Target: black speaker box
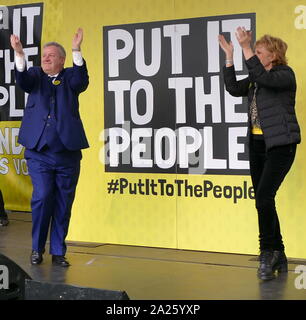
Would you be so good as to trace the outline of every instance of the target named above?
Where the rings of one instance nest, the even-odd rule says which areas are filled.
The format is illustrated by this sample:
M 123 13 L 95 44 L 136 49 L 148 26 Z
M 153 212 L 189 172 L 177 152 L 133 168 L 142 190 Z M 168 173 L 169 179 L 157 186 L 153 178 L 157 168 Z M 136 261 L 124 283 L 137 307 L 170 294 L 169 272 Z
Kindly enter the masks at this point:
M 61 283 L 55 283 L 43 282 L 32 280 L 26 280 L 25 285 L 25 299 L 28 300 L 129 300 L 129 298 L 125 291 L 117 291 L 75 286 Z
M 20 267 L 13 261 L 4 255 L 0 254 L 0 300 L 24 300 L 25 294 L 25 279 L 31 279 L 31 277 Z M 6 282 L 8 282 L 8 288 L 6 288 Z M 6 280 L 8 276 L 8 281 Z

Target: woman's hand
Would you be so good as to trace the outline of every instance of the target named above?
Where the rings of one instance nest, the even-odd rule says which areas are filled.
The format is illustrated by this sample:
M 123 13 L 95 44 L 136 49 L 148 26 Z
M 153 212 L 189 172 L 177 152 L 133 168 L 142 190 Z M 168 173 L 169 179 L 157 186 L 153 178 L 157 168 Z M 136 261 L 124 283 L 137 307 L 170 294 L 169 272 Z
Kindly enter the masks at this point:
M 247 60 L 254 56 L 254 54 L 253 50 L 251 46 L 252 37 L 252 33 L 251 31 L 247 31 L 244 27 L 238 27 L 236 31 L 236 37 L 240 46 L 241 46 L 245 59 L 246 60 Z
M 233 56 L 234 48 L 232 42 L 227 42 L 224 36 L 223 35 L 219 35 L 218 38 L 220 46 L 225 53 L 226 56 L 226 60 L 233 60 Z
M 238 27 L 236 31 L 236 37 L 242 49 L 250 48 L 251 46 L 252 37 L 252 33 L 251 31 L 247 31 L 244 27 Z
M 232 42 L 227 42 L 224 36 L 223 35 L 219 35 L 218 37 L 219 43 L 220 46 L 225 53 L 226 57 L 226 62 L 225 60 L 226 66 L 226 67 L 230 67 L 233 66 L 233 58 L 234 48 Z

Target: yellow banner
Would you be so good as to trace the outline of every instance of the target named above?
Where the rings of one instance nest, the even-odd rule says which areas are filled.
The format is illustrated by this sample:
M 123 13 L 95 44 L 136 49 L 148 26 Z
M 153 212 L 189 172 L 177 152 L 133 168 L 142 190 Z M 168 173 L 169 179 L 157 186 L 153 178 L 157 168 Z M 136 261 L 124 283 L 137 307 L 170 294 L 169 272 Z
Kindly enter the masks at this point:
M 6 209 L 21 211 L 30 211 L 30 204 L 29 200 L 32 192 L 32 187 L 28 172 L 26 161 L 23 156 L 24 148 L 17 141 L 19 130 L 20 122 L 10 121 L 1 121 L 0 126 L 0 188 L 3 194 Z

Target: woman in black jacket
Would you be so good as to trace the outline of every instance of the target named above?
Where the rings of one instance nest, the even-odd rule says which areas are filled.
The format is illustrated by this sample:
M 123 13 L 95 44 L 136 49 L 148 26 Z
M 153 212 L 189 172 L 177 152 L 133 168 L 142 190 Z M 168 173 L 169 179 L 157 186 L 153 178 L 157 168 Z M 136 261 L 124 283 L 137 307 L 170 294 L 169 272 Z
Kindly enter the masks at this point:
M 231 42 L 227 42 L 223 36 L 219 35 L 219 43 L 226 56 L 226 64 L 224 68 L 224 78 L 226 89 L 232 96 L 247 96 L 249 103 L 249 128 L 248 132 L 250 168 L 251 177 L 255 193 L 259 227 L 260 263 L 258 270 L 258 277 L 263 280 L 269 280 L 275 278 L 275 271 L 282 272 L 288 272 L 287 260 L 284 249 L 278 216 L 275 205 L 275 199 L 276 193 L 294 161 L 296 150 L 296 145 L 301 142 L 300 131 L 295 112 L 296 82 L 294 72 L 287 64 L 286 54 L 287 44 L 280 39 L 267 35 L 255 42 L 255 53 L 251 46 L 251 32 L 239 27 L 236 33 L 236 37 L 242 49 L 249 75 L 244 79 L 237 82 L 233 62 L 233 46 Z

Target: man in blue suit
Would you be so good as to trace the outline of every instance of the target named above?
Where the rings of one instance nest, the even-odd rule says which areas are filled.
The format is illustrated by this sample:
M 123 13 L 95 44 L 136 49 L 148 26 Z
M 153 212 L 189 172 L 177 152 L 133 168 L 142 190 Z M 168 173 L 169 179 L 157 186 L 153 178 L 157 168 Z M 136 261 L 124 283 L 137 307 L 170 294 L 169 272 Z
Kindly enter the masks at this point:
M 65 239 L 67 235 L 73 202 L 80 171 L 81 149 L 89 147 L 80 117 L 78 97 L 81 92 L 85 91 L 89 83 L 87 68 L 81 53 L 81 45 L 83 38 L 83 30 L 79 28 L 73 38 L 72 46 L 73 68 L 64 68 L 66 54 L 64 48 L 56 42 L 50 42 L 44 45 L 42 55 L 42 67 L 32 67 L 27 70 L 25 55 L 19 38 L 11 34 L 11 45 L 15 52 L 16 73 L 16 82 L 23 90 L 29 94 L 19 134 L 19 143 L 25 147 L 25 156 L 33 186 L 33 191 L 31 203 L 32 213 L 32 253 L 30 258 L 31 264 L 37 265 L 43 261 L 43 255 L 50 225 L 50 250 L 53 265 L 66 267 L 70 265 L 65 257 L 66 251 Z

